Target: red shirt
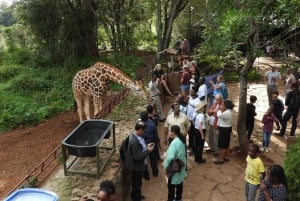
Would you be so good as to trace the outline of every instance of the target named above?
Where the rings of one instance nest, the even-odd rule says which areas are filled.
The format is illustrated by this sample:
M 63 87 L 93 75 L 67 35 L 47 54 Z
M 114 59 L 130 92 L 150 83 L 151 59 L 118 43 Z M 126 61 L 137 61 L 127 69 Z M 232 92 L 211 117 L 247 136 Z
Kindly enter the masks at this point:
M 181 83 L 181 84 L 185 85 L 189 85 L 189 81 L 191 78 L 191 74 L 188 72 L 184 72 L 182 76 Z

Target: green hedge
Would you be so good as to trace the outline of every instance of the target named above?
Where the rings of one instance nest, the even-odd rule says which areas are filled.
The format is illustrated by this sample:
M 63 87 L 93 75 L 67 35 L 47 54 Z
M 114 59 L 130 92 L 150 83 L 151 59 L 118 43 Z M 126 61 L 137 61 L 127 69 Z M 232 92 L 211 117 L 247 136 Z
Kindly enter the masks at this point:
M 300 200 L 300 192 L 299 188 L 300 184 L 300 162 L 299 158 L 300 154 L 300 141 L 298 136 L 297 142 L 288 148 L 286 153 L 286 157 L 284 161 L 285 171 L 286 177 L 287 175 L 288 185 L 288 196 L 290 201 L 293 201 Z

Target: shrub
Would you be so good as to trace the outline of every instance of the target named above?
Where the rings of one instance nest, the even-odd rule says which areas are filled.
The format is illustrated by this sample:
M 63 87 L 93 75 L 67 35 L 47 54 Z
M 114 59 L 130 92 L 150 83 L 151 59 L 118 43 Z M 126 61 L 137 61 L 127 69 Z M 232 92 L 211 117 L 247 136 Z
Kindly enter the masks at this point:
M 300 152 L 300 142 L 299 138 L 298 138 L 297 142 L 289 147 L 286 153 L 286 157 L 284 161 L 285 171 L 287 178 L 288 182 L 288 186 L 289 192 L 288 194 L 289 200 L 300 200 L 300 193 L 299 189 L 300 183 L 300 162 L 299 158 Z
M 0 82 L 4 82 L 9 80 L 10 79 L 11 79 L 16 76 L 19 75 L 22 70 L 21 68 L 14 65 L 5 65 L 0 68 Z

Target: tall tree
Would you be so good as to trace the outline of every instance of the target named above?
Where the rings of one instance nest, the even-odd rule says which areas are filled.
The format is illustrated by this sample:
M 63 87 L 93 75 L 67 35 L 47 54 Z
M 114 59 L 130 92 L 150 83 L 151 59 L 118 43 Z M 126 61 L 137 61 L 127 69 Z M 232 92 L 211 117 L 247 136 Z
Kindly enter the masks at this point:
M 167 0 L 157 0 L 157 38 L 158 44 L 157 51 L 159 52 L 169 47 L 171 40 L 171 36 L 173 28 L 173 25 L 175 20 L 184 9 L 187 5 L 189 2 L 189 0 L 171 0 L 173 1 Z
M 128 50 L 134 49 L 137 47 L 139 39 L 136 37 L 136 33 L 141 31 L 140 27 L 145 26 L 147 21 L 152 18 L 152 7 L 150 1 L 136 0 L 113 0 L 109 1 L 103 0 L 99 0 L 99 23 L 99 27 L 104 28 L 113 49 Z
M 36 39 L 36 42 L 40 48 L 40 54 L 49 55 L 49 59 L 55 63 L 61 63 L 73 58 L 94 57 L 98 55 L 96 31 L 97 25 L 96 15 L 94 14 L 97 9 L 97 4 L 92 0 L 24 0 L 19 3 L 18 11 L 18 15 L 22 23 L 29 27 Z
M 241 149 L 244 153 L 247 153 L 248 143 L 245 133 L 246 113 L 240 111 L 246 111 L 246 101 L 248 78 L 248 74 L 252 67 L 255 60 L 260 54 L 262 37 L 273 28 L 278 27 L 285 29 L 288 29 L 284 32 L 289 34 L 296 22 L 299 23 L 296 19 L 298 15 L 295 11 L 299 10 L 300 5 L 293 1 L 284 0 L 280 1 L 272 0 L 265 1 L 265 0 L 252 1 L 240 0 L 234 1 L 207 1 L 207 12 L 205 20 L 205 30 L 204 34 L 205 38 L 205 43 L 210 46 L 212 51 L 220 54 L 224 51 L 229 50 L 234 50 L 239 43 L 244 45 L 247 62 L 242 68 L 239 73 L 240 77 L 239 109 L 237 124 L 237 129 L 239 141 Z M 290 36 L 283 37 L 276 38 L 277 41 L 283 40 Z

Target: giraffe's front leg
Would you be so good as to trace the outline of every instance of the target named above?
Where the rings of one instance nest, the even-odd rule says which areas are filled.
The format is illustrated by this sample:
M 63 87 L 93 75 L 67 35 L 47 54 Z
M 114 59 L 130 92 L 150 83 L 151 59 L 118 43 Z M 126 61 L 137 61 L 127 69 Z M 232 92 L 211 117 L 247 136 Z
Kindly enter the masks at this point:
M 104 95 L 100 96 L 95 102 L 95 98 L 94 101 L 94 109 L 95 107 L 94 111 L 95 109 L 94 114 L 94 118 L 99 119 L 101 119 L 103 115 L 104 111 L 103 113 L 103 106 L 105 106 L 106 102 L 106 95 Z

